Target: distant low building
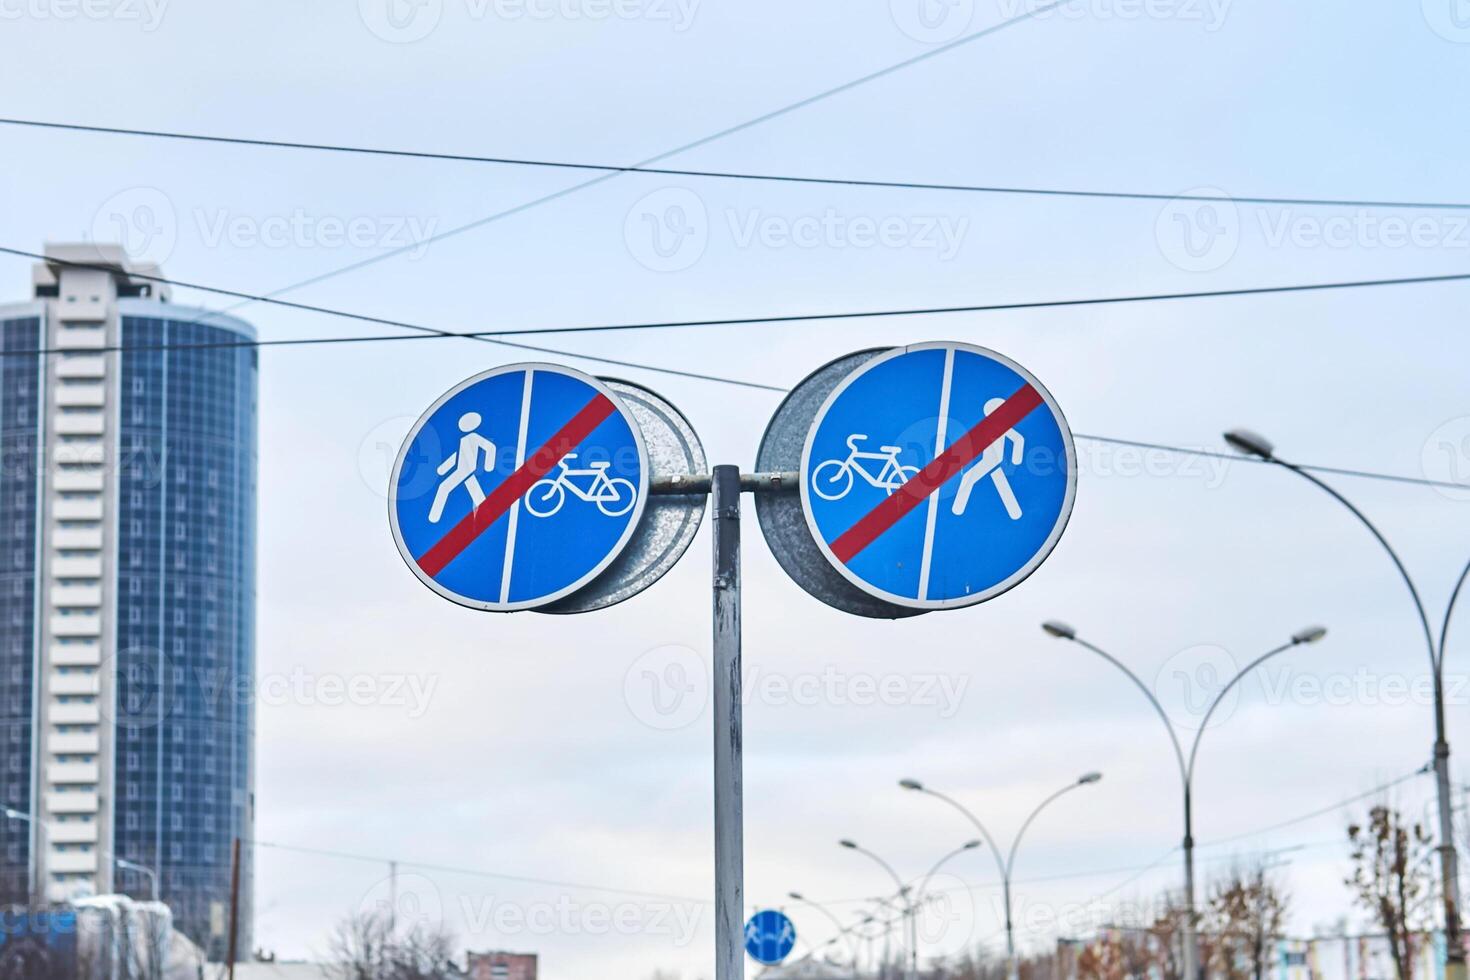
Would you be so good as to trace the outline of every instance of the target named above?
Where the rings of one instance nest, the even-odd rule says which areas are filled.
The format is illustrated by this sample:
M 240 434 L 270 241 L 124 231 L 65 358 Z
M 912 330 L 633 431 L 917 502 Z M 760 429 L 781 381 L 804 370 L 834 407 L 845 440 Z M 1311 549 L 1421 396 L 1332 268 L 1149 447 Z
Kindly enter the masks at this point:
M 470 952 L 468 958 L 467 969 L 469 980 L 537 980 L 538 958 L 536 954 L 527 954 L 498 951 L 491 951 L 482 953 Z
M 277 961 L 279 962 L 253 962 L 236 964 L 234 977 L 238 980 L 336 980 L 341 976 L 340 972 L 327 965 L 304 962 Z M 221 969 L 221 964 L 211 964 L 211 972 Z

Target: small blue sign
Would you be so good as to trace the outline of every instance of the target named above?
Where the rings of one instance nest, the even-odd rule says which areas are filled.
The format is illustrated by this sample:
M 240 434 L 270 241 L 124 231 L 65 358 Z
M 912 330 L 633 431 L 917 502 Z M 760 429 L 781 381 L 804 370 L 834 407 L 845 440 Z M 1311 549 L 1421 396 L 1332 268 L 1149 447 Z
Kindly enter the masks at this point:
M 866 361 L 833 390 L 815 418 L 803 451 L 801 494 L 808 525 L 820 549 L 839 572 L 859 588 L 888 602 L 917 609 L 951 608 L 980 602 L 1008 590 L 1033 572 L 1054 548 L 1071 514 L 1076 486 L 1075 450 L 1069 427 L 1052 397 L 1028 371 L 996 352 L 965 344 L 931 343 L 897 348 Z
M 767 909 L 759 911 L 746 922 L 744 933 L 746 951 L 751 958 L 764 965 L 780 964 L 791 952 L 796 943 L 796 930 L 791 920 L 781 911 Z
M 0 977 L 22 980 L 71 980 L 79 975 L 77 940 L 77 911 L 70 909 L 55 909 L 43 911 L 0 910 Z
M 401 450 L 390 481 L 390 521 L 398 548 L 412 571 L 431 589 L 454 602 L 483 610 L 510 611 L 542 606 L 575 592 L 605 569 L 627 545 L 646 506 L 649 462 L 638 424 L 617 395 L 597 379 L 551 364 L 517 364 L 494 369 L 468 379 L 441 397 L 413 427 Z

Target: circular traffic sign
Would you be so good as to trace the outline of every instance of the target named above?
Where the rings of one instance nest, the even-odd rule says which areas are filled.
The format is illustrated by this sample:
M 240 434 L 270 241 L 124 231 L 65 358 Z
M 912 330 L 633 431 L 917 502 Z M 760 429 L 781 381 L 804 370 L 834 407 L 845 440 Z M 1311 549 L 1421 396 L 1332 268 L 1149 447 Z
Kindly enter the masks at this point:
M 928 612 L 884 601 L 858 588 L 837 572 L 817 546 L 808 527 L 800 493 L 761 493 L 753 496 L 760 527 L 772 554 L 790 578 L 812 595 L 836 609 L 855 615 L 891 619 L 916 616 Z M 890 349 L 884 348 L 855 352 L 828 363 L 807 376 L 786 395 L 768 423 L 757 452 L 755 471 L 769 474 L 797 471 L 808 434 L 818 411 L 836 386 L 863 364 Z
M 620 396 L 602 381 L 558 365 L 534 363 L 502 366 L 469 378 L 441 396 L 410 430 L 395 464 L 389 487 L 390 522 L 399 551 L 416 576 L 439 595 L 470 608 L 512 612 L 547 605 L 572 594 L 598 576 L 622 553 L 638 526 L 648 499 L 649 460 L 639 426 Z
M 801 505 L 812 538 L 830 566 L 853 586 L 884 603 L 920 610 L 961 607 L 986 600 L 1011 588 L 1032 573 L 1054 548 L 1071 514 L 1076 488 L 1075 450 L 1070 430 L 1056 402 L 1035 377 L 1010 359 L 987 349 L 959 343 L 929 343 L 888 350 L 866 359 L 832 388 L 815 414 L 805 440 L 799 468 Z
M 779 964 L 791 953 L 796 941 L 796 931 L 793 922 L 782 912 L 770 909 L 757 911 L 747 922 L 744 931 L 745 949 L 750 957 L 763 965 Z
M 631 542 L 603 572 L 573 594 L 538 609 L 545 613 L 578 613 L 596 611 L 629 599 L 654 584 L 678 562 L 697 536 L 706 508 L 706 495 L 664 493 L 650 497 Z M 648 456 L 650 481 L 692 477 L 709 471 L 700 439 L 686 418 L 674 406 L 647 388 L 626 381 L 602 378 L 630 411 L 644 440 Z

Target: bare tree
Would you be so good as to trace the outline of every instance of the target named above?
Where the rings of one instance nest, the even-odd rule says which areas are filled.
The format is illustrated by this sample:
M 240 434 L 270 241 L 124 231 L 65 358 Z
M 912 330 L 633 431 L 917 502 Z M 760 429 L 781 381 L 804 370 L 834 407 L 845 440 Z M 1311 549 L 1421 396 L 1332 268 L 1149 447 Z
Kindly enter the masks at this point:
M 1144 929 L 1148 937 L 1152 971 L 1149 975 L 1156 975 L 1163 980 L 1183 980 L 1185 971 L 1184 962 L 1184 948 L 1187 911 L 1180 896 L 1168 891 L 1162 896 L 1152 916 L 1153 922 Z M 1200 963 L 1208 963 L 1214 954 L 1214 941 L 1207 929 L 1197 932 L 1196 942 Z
M 1359 904 L 1372 914 L 1389 939 L 1397 977 L 1401 980 L 1413 980 L 1413 934 L 1428 927 L 1435 897 L 1434 880 L 1430 865 L 1435 853 L 1432 842 L 1422 823 L 1407 823 L 1400 813 L 1385 805 L 1372 807 L 1366 825 L 1354 824 L 1347 829 L 1352 852 L 1353 873 L 1346 883 L 1355 891 Z
M 1281 934 L 1289 907 L 1288 898 L 1281 887 L 1269 877 L 1264 865 L 1247 872 L 1236 871 L 1214 885 L 1207 906 L 1207 930 L 1216 936 L 1215 959 L 1222 974 L 1229 980 L 1263 980 L 1267 969 L 1267 951 L 1272 940 Z
M 395 930 L 389 916 L 365 913 L 348 917 L 337 926 L 330 943 L 331 972 L 340 980 L 447 980 L 464 976 L 455 961 L 453 937 L 446 931 L 430 929 L 421 925 Z

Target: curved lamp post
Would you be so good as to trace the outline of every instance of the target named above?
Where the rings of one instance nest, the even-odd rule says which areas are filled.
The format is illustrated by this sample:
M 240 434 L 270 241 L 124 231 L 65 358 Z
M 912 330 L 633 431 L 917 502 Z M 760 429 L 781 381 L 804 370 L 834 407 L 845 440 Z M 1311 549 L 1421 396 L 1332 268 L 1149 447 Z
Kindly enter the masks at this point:
M 157 872 L 149 867 L 116 856 L 99 848 L 100 852 L 111 860 L 116 867 L 146 875 L 150 882 L 150 892 L 152 901 L 159 902 L 159 884 Z M 26 822 L 38 830 L 46 827 L 45 822 L 36 819 L 31 814 L 8 807 L 0 807 L 0 816 Z
M 1336 489 L 1302 467 L 1277 457 L 1273 444 L 1263 436 L 1245 429 L 1236 429 L 1224 433 L 1224 440 L 1237 451 L 1291 471 L 1320 489 L 1346 508 L 1372 535 L 1387 553 L 1407 588 L 1419 619 L 1430 660 L 1433 679 L 1435 738 L 1433 750 L 1433 765 L 1437 786 L 1442 887 L 1448 965 L 1448 980 L 1465 980 L 1466 966 L 1459 912 L 1458 860 L 1454 840 L 1453 817 L 1449 769 L 1450 748 L 1447 739 L 1445 716 L 1444 651 L 1450 620 L 1456 600 L 1470 570 L 1470 563 L 1462 572 L 1447 606 L 1437 647 L 1426 609 L 1416 585 L 1396 551 L 1365 514 Z
M 952 859 L 960 855 L 983 846 L 983 842 L 977 839 L 968 841 L 941 857 L 920 880 L 914 892 L 913 906 L 914 910 L 913 938 L 915 945 L 912 961 L 913 968 L 917 976 L 917 953 L 919 937 L 919 917 L 922 913 L 926 899 L 929 882 L 938 871 Z
M 1224 685 L 1209 706 L 1194 739 L 1187 758 L 1170 718 L 1156 696 L 1136 674 L 1118 659 L 1095 645 L 1079 637 L 1073 627 L 1057 621 L 1047 621 L 1041 628 L 1053 637 L 1074 642 L 1098 655 L 1126 674 L 1149 701 L 1165 725 L 1176 756 L 1183 790 L 1184 828 L 1183 848 L 1185 860 L 1185 931 L 1183 955 L 1185 980 L 1195 980 L 1200 976 L 1196 935 L 1193 818 L 1192 790 L 1195 764 L 1200 742 L 1212 716 L 1227 694 L 1248 674 L 1269 659 L 1300 645 L 1318 642 L 1326 635 L 1326 628 L 1312 625 L 1293 634 L 1287 642 L 1268 651 L 1249 663 Z
M 833 941 L 846 938 L 853 958 L 854 969 L 856 969 L 859 951 L 853 932 L 853 927 L 844 927 L 841 922 L 829 909 L 797 892 L 793 891 L 788 893 L 788 897 L 794 901 L 807 905 L 815 909 L 831 921 L 838 931 Z
M 963 814 L 981 834 L 995 857 L 1002 878 L 1007 944 L 1008 977 L 1014 978 L 1018 975 L 1012 919 L 1011 885 L 1015 859 L 1020 844 L 1030 826 L 1044 809 L 1062 796 L 1081 787 L 1099 782 L 1102 778 L 1101 773 L 1089 772 L 1045 799 L 1028 817 L 1017 834 L 1007 856 L 1003 857 L 992 836 L 975 814 L 951 797 L 928 788 L 916 779 L 901 779 L 899 785 L 904 789 L 927 794 L 943 801 Z M 978 845 L 977 840 L 966 847 Z
M 29 813 L 6 806 L 0 808 L 0 816 L 10 819 L 25 822 L 30 829 L 30 839 L 28 843 L 30 855 L 28 866 L 29 889 L 31 900 L 38 904 L 44 902 L 45 891 L 38 879 L 39 853 L 43 845 L 40 836 L 42 825 Z
M 941 857 L 919 881 L 919 885 L 915 892 L 914 902 L 916 906 L 921 906 L 927 891 L 929 881 L 942 867 L 952 859 L 970 850 L 976 849 L 982 846 L 983 842 L 977 839 L 968 841 Z
M 159 892 L 158 875 L 153 869 L 125 859 L 114 857 L 113 860 L 117 867 L 146 875 L 149 879 L 150 883 L 151 899 L 155 902 L 159 901 Z
M 890 864 L 877 855 L 849 839 L 843 839 L 838 842 L 841 847 L 863 854 L 881 866 L 893 879 L 899 896 L 903 901 L 903 910 L 908 922 L 909 932 L 909 980 L 917 980 L 917 942 L 914 907 L 910 890 Z

